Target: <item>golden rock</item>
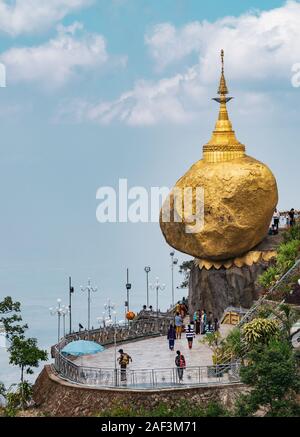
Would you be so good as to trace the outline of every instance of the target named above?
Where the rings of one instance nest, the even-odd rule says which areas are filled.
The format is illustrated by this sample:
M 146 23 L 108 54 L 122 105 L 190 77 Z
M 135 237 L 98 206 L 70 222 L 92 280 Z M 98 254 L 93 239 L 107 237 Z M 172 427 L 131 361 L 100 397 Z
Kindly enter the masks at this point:
M 223 51 L 221 51 L 222 69 L 218 93 L 220 97 L 215 99 L 220 105 L 219 116 L 210 141 L 203 147 L 203 159 L 196 162 L 176 184 L 162 208 L 170 211 L 170 220 L 164 220 L 162 211 L 160 217 L 160 226 L 166 240 L 171 246 L 180 251 L 198 258 L 214 260 L 225 260 L 243 255 L 262 241 L 268 233 L 269 226 L 278 200 L 278 193 L 276 181 L 270 169 L 262 163 L 246 155 L 245 146 L 237 140 L 228 116 L 226 104 L 231 98 L 225 97 L 228 93 L 224 72 Z M 196 195 L 196 187 L 201 187 L 204 193 L 203 224 L 199 232 L 187 232 L 187 228 L 191 223 L 191 212 L 186 213 L 186 209 L 191 210 L 197 220 Z M 193 194 L 190 200 L 185 201 L 184 192 L 191 189 Z M 182 197 L 179 202 L 175 199 L 178 192 L 183 192 Z M 188 209 L 186 203 L 190 203 Z

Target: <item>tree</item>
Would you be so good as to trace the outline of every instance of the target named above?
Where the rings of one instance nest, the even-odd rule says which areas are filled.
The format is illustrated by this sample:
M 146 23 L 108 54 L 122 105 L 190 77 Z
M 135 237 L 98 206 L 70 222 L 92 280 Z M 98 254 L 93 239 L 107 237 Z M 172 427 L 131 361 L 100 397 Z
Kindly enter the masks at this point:
M 48 355 L 46 351 L 39 349 L 37 345 L 37 339 L 33 338 L 27 338 L 15 336 L 12 339 L 11 344 L 8 350 L 10 354 L 10 364 L 12 364 L 20 367 L 21 374 L 20 379 L 21 383 L 19 384 L 21 396 L 21 405 L 24 409 L 24 404 L 28 398 L 31 393 L 29 388 L 30 384 L 24 380 L 24 374 L 33 374 L 33 367 L 35 368 L 39 366 L 40 361 L 46 361 Z
M 18 324 L 23 320 L 20 314 L 21 308 L 20 302 L 14 302 L 10 296 L 4 298 L 4 299 L 0 304 L 0 324 L 3 324 L 6 334 L 9 340 L 15 335 L 22 336 L 28 327 L 27 325 L 22 325 Z
M 190 272 L 193 266 L 193 261 L 185 261 L 180 265 L 179 269 L 179 273 L 184 274 L 184 279 L 181 284 L 179 288 L 187 288 L 189 283 Z
M 240 371 L 241 381 L 253 388 L 249 394 L 242 395 L 237 403 L 237 416 L 250 416 L 262 408 L 266 410 L 266 416 L 288 416 L 300 414 L 300 408 L 296 401 L 296 397 L 300 390 L 299 370 L 293 350 L 289 342 L 285 340 L 273 339 L 267 344 L 260 344 L 255 346 L 247 355 L 248 366 L 242 366 Z
M 10 346 L 8 350 L 10 354 L 10 364 L 12 364 L 20 367 L 21 371 L 21 383 L 25 382 L 24 381 L 24 373 L 29 374 L 33 373 L 32 367 L 38 367 L 40 361 L 44 361 L 47 360 L 47 352 L 38 348 L 37 343 L 37 339 L 33 338 L 22 338 L 15 336 L 12 341 Z

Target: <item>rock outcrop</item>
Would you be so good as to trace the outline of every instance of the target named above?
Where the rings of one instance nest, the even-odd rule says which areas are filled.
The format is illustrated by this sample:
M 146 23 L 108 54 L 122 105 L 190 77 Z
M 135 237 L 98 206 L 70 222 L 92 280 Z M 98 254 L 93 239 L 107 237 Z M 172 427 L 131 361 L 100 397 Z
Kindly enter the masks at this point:
M 215 317 L 220 318 L 226 308 L 230 306 L 248 308 L 252 306 L 254 300 L 258 298 L 262 288 L 257 283 L 258 277 L 268 268 L 268 263 L 264 262 L 260 262 L 251 266 L 245 266 L 241 267 L 233 266 L 227 269 L 223 267 L 219 269 L 212 268 L 209 270 L 201 269 L 195 264 L 190 272 L 189 287 L 189 301 L 190 315 L 196 310 L 204 309 L 208 312 L 212 312 Z

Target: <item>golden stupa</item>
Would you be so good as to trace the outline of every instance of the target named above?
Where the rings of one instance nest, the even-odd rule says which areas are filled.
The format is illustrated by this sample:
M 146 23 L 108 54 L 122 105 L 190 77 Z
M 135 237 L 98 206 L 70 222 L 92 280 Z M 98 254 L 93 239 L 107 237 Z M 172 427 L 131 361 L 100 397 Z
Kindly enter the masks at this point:
M 213 99 L 220 104 L 219 116 L 210 141 L 203 148 L 203 158 L 194 164 L 176 184 L 162 208 L 170 211 L 170 220 L 164 221 L 162 211 L 160 217 L 160 226 L 166 240 L 171 246 L 180 251 L 201 259 L 210 260 L 228 260 L 245 254 L 257 245 L 266 237 L 273 214 L 278 201 L 278 192 L 275 177 L 267 166 L 253 158 L 246 155 L 245 146 L 238 141 L 229 118 L 226 104 L 233 98 L 227 97 L 228 91 L 224 74 L 224 50 L 221 54 L 222 68 L 218 92 L 219 98 Z M 190 215 L 186 219 L 184 203 L 176 200 L 174 193 L 179 191 L 183 192 L 188 186 L 195 192 L 197 187 L 202 187 L 204 195 L 203 212 L 203 225 L 198 232 L 187 232 L 187 227 L 190 223 Z M 194 215 L 197 210 L 195 204 L 195 194 L 193 194 L 191 208 Z M 173 219 L 177 215 L 181 220 Z

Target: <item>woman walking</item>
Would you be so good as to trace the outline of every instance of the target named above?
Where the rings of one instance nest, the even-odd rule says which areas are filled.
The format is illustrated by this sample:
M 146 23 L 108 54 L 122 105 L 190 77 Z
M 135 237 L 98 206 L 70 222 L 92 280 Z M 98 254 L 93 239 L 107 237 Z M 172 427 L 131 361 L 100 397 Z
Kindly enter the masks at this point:
M 174 349 L 175 342 L 176 336 L 176 332 L 175 327 L 171 324 L 168 331 L 167 338 L 169 342 L 169 348 L 172 352 Z
M 193 341 L 195 337 L 194 326 L 193 322 L 192 324 L 188 325 L 188 327 L 186 333 L 186 337 L 188 342 L 188 346 L 191 351 L 193 345 Z

